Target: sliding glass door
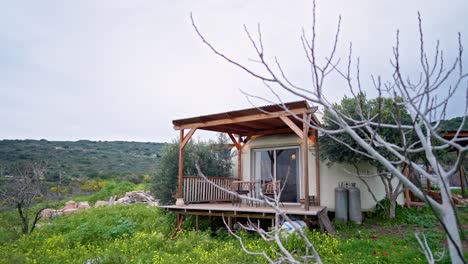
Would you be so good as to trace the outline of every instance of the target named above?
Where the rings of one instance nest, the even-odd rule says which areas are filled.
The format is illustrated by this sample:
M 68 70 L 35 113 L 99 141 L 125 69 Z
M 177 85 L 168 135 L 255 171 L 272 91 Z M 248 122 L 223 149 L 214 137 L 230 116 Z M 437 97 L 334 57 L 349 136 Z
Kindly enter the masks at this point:
M 281 187 L 284 188 L 281 197 L 281 202 L 298 202 L 299 200 L 300 187 L 299 172 L 299 147 L 285 147 L 281 148 L 254 149 L 254 175 L 256 180 L 260 180 L 266 182 L 274 180 L 281 181 Z

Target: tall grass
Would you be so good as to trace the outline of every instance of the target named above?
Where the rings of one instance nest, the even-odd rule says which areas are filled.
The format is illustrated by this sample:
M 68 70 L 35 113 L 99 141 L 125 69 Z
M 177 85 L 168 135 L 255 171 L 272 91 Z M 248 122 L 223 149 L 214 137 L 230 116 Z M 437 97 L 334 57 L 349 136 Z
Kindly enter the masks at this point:
M 40 223 L 42 226 L 29 236 L 22 236 L 14 233 L 0 233 L 0 263 L 205 263 L 265 263 L 264 259 L 246 254 L 242 251 L 237 240 L 230 236 L 224 231 L 215 232 L 207 231 L 193 231 L 188 220 L 183 232 L 175 239 L 170 239 L 174 227 L 175 219 L 174 215 L 157 208 L 139 204 L 127 206 L 99 207 L 77 212 L 71 215 L 57 217 Z M 346 226 L 338 230 L 339 235 L 334 237 L 315 231 L 308 231 L 307 234 L 316 247 L 324 263 L 425 263 L 424 257 L 419 250 L 412 233 L 400 235 L 380 234 L 375 230 L 367 230 L 361 226 Z M 278 248 L 265 242 L 256 235 L 243 232 L 239 234 L 244 238 L 246 247 L 254 252 L 263 250 L 273 257 L 277 254 Z M 297 236 L 291 235 L 284 238 L 284 245 L 295 254 L 304 254 L 304 244 Z M 0 226 L 7 225 L 15 214 L 7 212 L 0 214 Z M 442 236 L 430 235 L 429 239 L 436 250 L 440 249 Z M 434 229 L 424 229 L 430 234 Z

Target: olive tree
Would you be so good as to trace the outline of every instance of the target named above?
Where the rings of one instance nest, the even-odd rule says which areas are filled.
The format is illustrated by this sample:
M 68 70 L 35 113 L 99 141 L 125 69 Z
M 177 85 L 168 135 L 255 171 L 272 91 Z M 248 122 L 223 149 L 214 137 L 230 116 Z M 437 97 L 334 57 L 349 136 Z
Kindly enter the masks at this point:
M 196 142 L 191 141 L 185 146 L 184 153 L 184 175 L 193 176 L 198 174 L 195 165 L 195 161 L 198 161 L 205 174 L 211 176 L 230 176 L 231 172 L 231 158 L 227 143 L 227 139 L 220 134 L 216 142 L 212 140 L 207 142 L 200 141 Z M 161 156 L 152 185 L 152 189 L 156 197 L 160 199 L 160 203 L 165 204 L 173 203 L 178 183 L 178 167 L 179 141 L 174 141 L 173 143 L 165 145 L 161 152 Z
M 335 163 L 345 163 L 350 164 L 355 168 L 355 172 L 346 171 L 352 175 L 358 177 L 364 184 L 376 203 L 386 211 L 388 218 L 395 218 L 397 199 L 404 190 L 402 182 L 392 174 L 387 172 L 385 168 L 377 161 L 359 153 L 353 150 L 365 151 L 347 133 L 340 133 L 332 136 L 325 134 L 319 138 L 320 146 L 320 156 L 321 160 L 327 161 L 327 165 L 331 166 Z M 379 97 L 374 99 L 367 99 L 366 94 L 360 94 L 356 97 L 344 97 L 340 102 L 332 105 L 337 110 L 356 119 L 360 118 L 360 109 L 369 113 L 377 120 L 388 123 L 393 122 L 397 119 L 401 123 L 407 125 L 411 124 L 411 118 L 408 112 L 400 104 L 402 99 L 396 98 L 397 99 Z M 373 178 L 378 176 L 384 186 L 385 196 L 389 202 L 388 208 L 378 200 L 372 189 L 367 182 L 367 178 Z M 403 137 L 402 131 L 383 127 L 377 129 L 382 136 L 389 142 L 396 144 L 400 144 Z M 325 111 L 322 126 L 323 129 L 332 130 L 339 128 L 329 111 Z M 360 164 L 367 163 L 376 168 L 377 174 L 370 175 L 365 172 L 360 170 Z M 391 159 L 392 156 L 386 149 L 376 145 L 375 148 L 382 155 Z M 360 129 L 359 133 L 361 137 L 373 137 L 366 131 Z M 416 160 L 422 158 L 415 155 L 412 158 Z M 407 135 L 408 140 L 413 140 L 413 136 Z

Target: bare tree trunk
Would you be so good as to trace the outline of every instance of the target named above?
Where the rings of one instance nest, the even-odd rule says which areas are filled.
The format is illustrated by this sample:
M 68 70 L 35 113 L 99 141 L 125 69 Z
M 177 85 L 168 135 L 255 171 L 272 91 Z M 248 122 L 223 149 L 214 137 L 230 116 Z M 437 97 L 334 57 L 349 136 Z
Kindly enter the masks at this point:
M 27 217 L 27 213 L 25 214 L 24 215 L 23 209 L 20 202 L 19 204 L 18 202 L 17 206 L 18 212 L 21 219 L 22 227 L 22 233 L 24 234 L 28 234 L 29 230 L 29 225 Z
M 450 195 L 446 192 L 449 190 L 449 186 L 446 186 L 446 188 L 441 188 L 442 204 L 442 221 L 448 237 L 448 244 L 450 256 L 452 263 L 465 263 L 463 259 L 463 253 L 460 245 L 462 245 L 458 228 L 458 225 L 451 199 Z
M 192 17 L 192 25 L 203 42 L 217 55 L 254 77 L 262 81 L 281 103 L 283 102 L 273 86 L 275 85 L 314 104 L 321 106 L 329 115 L 328 120 L 336 125 L 337 129 L 327 129 L 311 122 L 308 126 L 331 137 L 337 142 L 370 159 L 376 161 L 421 199 L 425 200 L 433 210 L 447 234 L 451 259 L 452 263 L 464 263 L 460 235 L 458 231 L 455 210 L 453 206 L 449 189 L 448 176 L 455 173 L 455 168 L 444 170 L 437 158 L 436 153 L 441 150 L 455 149 L 460 153 L 468 153 L 468 146 L 462 146 L 459 134 L 466 122 L 464 117 L 455 135 L 452 139 L 446 139 L 440 129 L 440 121 L 446 117 L 447 106 L 459 87 L 463 87 L 468 96 L 468 85 L 465 86 L 468 75 L 463 68 L 463 49 L 461 35 L 458 33 L 458 54 L 451 66 L 446 67 L 437 41 L 434 59 L 430 61 L 424 46 L 424 39 L 421 16 L 418 12 L 418 22 L 420 51 L 420 73 L 413 78 L 407 77 L 401 69 L 399 30 L 397 33 L 391 62 L 394 72 L 389 82 L 382 82 L 380 76 L 371 78 L 380 98 L 385 91 L 411 118 L 409 123 L 404 123 L 394 116 L 394 122 L 381 122 L 372 114 L 358 108 L 360 116 L 356 118 L 341 111 L 324 96 L 324 81 L 331 71 L 341 76 L 355 99 L 359 99 L 363 92 L 360 80 L 359 59 L 353 64 L 352 45 L 350 47 L 347 66 L 337 68 L 341 59 L 334 58 L 340 33 L 341 17 L 339 19 L 334 43 L 330 53 L 323 63 L 318 63 L 315 43 L 316 39 L 315 1 L 313 1 L 313 19 L 311 38 L 307 38 L 304 31 L 301 38 L 306 57 L 310 64 L 312 73 L 312 89 L 300 86 L 289 80 L 277 57 L 271 64 L 264 54 L 260 25 L 258 29 L 258 41 L 254 40 L 246 26 L 245 31 L 257 55 L 256 63 L 263 66 L 263 71 L 254 70 L 228 57 L 219 51 L 205 39 L 198 29 Z M 402 165 L 408 166 L 430 180 L 438 181 L 442 189 L 442 204 L 427 196 L 419 186 L 410 181 L 400 170 Z M 386 140 L 385 134 L 380 134 L 380 128 L 400 130 L 402 142 L 397 143 Z M 432 168 L 437 168 L 434 175 L 419 167 L 418 160 L 410 158 L 416 154 L 424 155 Z M 355 148 L 333 136 L 345 132 L 360 148 Z M 463 117 L 468 116 L 468 99 L 466 99 Z M 351 72 L 351 65 L 356 65 L 356 75 Z M 259 98 L 274 103 L 266 99 L 244 93 L 249 97 Z M 291 113 L 296 120 L 303 121 L 300 117 Z M 397 196 L 389 196 L 390 200 L 396 201 Z M 461 161 L 459 154 L 455 166 Z M 400 193 L 398 189 L 389 193 Z M 441 98 L 440 91 L 445 93 Z
M 394 219 L 396 215 L 396 199 L 392 199 L 392 197 L 391 197 L 389 206 L 388 217 L 390 219 Z
M 30 229 L 29 233 L 32 233 L 34 230 L 38 221 L 41 219 L 41 212 L 47 208 L 43 208 L 39 210 L 38 210 L 35 215 L 32 225 L 31 230 Z

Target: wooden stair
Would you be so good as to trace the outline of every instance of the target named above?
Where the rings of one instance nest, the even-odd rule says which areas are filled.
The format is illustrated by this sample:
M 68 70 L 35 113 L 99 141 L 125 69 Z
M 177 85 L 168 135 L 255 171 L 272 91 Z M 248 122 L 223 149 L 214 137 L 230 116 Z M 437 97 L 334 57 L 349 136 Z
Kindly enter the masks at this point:
M 330 220 L 328 216 L 328 213 L 326 209 L 323 209 L 319 214 L 318 219 L 319 217 L 319 222 L 322 232 L 327 232 L 332 235 L 335 235 L 336 233 L 333 225 Z

